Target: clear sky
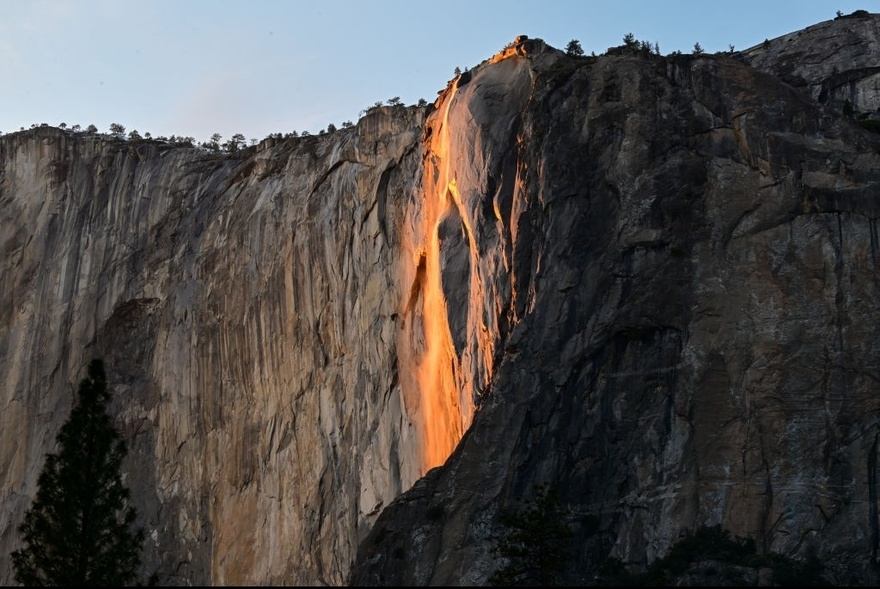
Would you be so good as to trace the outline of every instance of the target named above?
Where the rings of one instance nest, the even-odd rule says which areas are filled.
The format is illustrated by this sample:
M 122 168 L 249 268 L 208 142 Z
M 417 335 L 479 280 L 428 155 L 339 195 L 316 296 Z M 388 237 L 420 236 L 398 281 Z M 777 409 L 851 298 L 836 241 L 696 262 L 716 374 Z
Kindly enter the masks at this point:
M 258 140 L 273 132 L 308 131 L 314 134 L 331 123 L 356 122 L 364 108 L 397 96 L 407 105 L 424 98 L 431 103 L 457 68 L 474 67 L 521 34 L 540 38 L 562 50 L 570 39 L 578 39 L 587 54 L 622 44 L 623 36 L 631 31 L 637 39 L 657 42 L 663 55 L 676 50 L 691 52 L 696 41 L 708 52 L 748 48 L 763 41 L 855 10 L 880 11 L 877 0 L 725 0 L 446 0 L 433 2 L 417 0 L 0 0 L 0 132 L 8 133 L 35 123 L 95 125 L 105 133 L 114 121 L 142 134 L 191 136 L 201 142 L 217 131 L 226 138 L 237 132 Z

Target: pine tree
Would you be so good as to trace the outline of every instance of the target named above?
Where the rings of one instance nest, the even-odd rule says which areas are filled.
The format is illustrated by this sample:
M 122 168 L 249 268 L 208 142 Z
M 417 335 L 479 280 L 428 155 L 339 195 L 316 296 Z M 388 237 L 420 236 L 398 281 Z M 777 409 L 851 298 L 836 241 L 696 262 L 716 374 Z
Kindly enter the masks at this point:
M 489 583 L 495 586 L 550 586 L 559 584 L 571 556 L 570 544 L 573 534 L 566 524 L 558 497 L 554 491 L 539 485 L 535 491 L 535 499 L 519 511 L 503 511 L 499 519 L 506 528 L 506 533 L 499 541 L 494 551 L 498 557 L 506 560 L 506 564 L 491 575 Z
M 577 39 L 571 39 L 568 43 L 565 50 L 568 55 L 577 56 L 583 56 L 584 52 L 580 43 Z
M 140 546 L 144 536 L 143 529 L 131 529 L 137 513 L 129 503 L 129 491 L 122 483 L 120 467 L 127 450 L 126 445 L 112 424 L 106 410 L 109 399 L 103 362 L 96 359 L 89 364 L 87 377 L 80 382 L 77 403 L 56 439 L 58 454 L 48 453 L 38 483 L 36 497 L 19 528 L 23 536 L 23 548 L 12 553 L 15 579 L 24 585 L 53 585 L 80 586 L 123 585 L 134 581 L 140 564 Z

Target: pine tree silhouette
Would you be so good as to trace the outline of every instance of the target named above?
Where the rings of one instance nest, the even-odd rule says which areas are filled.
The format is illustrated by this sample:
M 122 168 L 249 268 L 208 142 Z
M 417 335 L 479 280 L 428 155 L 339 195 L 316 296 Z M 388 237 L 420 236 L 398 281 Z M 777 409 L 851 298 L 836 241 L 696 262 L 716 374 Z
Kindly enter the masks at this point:
M 137 513 L 129 502 L 129 490 L 121 483 L 120 466 L 128 448 L 112 424 L 106 409 L 109 399 L 103 362 L 97 359 L 89 364 L 87 377 L 79 384 L 78 401 L 56 439 L 58 454 L 48 453 L 38 481 L 37 494 L 20 527 L 24 546 L 11 554 L 17 582 L 27 585 L 105 586 L 129 584 L 135 580 L 140 563 L 140 549 L 144 534 L 142 529 L 131 529 Z
M 499 519 L 507 530 L 494 549 L 495 555 L 507 564 L 495 571 L 489 578 L 489 584 L 495 586 L 557 586 L 572 554 L 570 543 L 573 536 L 565 521 L 565 515 L 555 491 L 539 484 L 535 490 L 535 498 L 519 511 L 504 510 Z

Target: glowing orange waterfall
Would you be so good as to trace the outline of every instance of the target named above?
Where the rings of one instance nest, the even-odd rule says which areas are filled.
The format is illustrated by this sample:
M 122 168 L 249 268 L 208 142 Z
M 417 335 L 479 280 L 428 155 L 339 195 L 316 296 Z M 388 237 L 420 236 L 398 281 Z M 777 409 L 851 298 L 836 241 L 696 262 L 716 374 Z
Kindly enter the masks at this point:
M 459 416 L 458 392 L 452 370 L 456 360 L 447 319 L 446 301 L 442 291 L 440 273 L 440 242 L 437 228 L 447 205 L 445 195 L 435 195 L 435 200 L 431 204 L 435 214 L 429 214 L 428 226 L 432 228 L 429 235 L 425 263 L 425 278 L 423 294 L 423 325 L 426 349 L 418 367 L 418 380 L 422 401 L 421 405 L 424 419 L 423 460 L 426 469 L 442 464 L 453 450 L 462 434 Z
M 448 112 L 455 93 L 454 87 L 445 95 L 443 116 L 439 129 L 435 127 L 425 165 L 424 191 L 418 227 L 414 227 L 412 267 L 405 270 L 413 285 L 408 305 L 404 312 L 407 334 L 401 353 L 402 361 L 415 368 L 412 380 L 402 373 L 401 380 L 408 411 L 420 438 L 421 448 L 422 472 L 443 464 L 452 452 L 469 424 L 473 413 L 472 400 L 468 394 L 463 394 L 459 377 L 459 362 L 453 344 L 447 317 L 447 305 L 441 282 L 440 243 L 438 228 L 444 217 L 456 204 L 452 198 L 456 196 L 454 171 L 450 169 L 450 143 L 448 131 Z

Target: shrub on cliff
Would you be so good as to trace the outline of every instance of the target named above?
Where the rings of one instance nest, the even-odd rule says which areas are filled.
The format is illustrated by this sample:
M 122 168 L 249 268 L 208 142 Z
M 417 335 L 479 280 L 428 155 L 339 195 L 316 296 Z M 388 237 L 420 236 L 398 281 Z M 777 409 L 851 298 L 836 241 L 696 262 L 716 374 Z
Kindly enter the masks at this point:
M 88 368 L 88 376 L 79 384 L 78 401 L 56 439 L 59 450 L 58 454 L 47 453 L 42 473 L 39 477 L 36 496 L 19 529 L 23 536 L 23 547 L 11 554 L 16 580 L 24 585 L 63 585 L 68 586 L 105 585 L 123 585 L 134 581 L 140 564 L 140 548 L 144 531 L 131 529 L 137 513 L 129 502 L 129 491 L 122 483 L 120 468 L 127 451 L 126 445 L 112 424 L 106 410 L 109 399 L 103 363 L 93 359 Z

